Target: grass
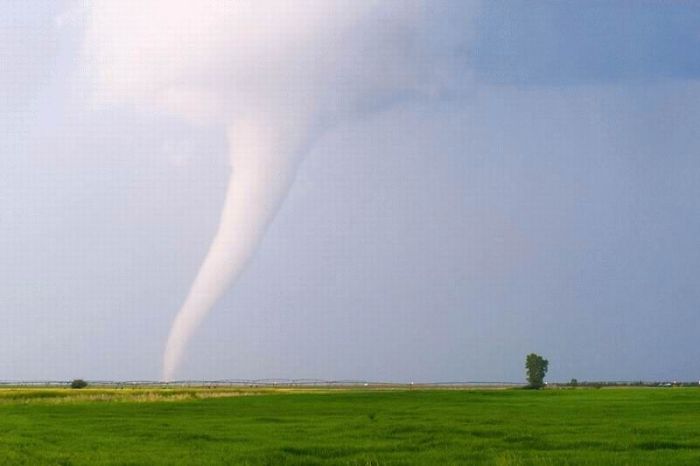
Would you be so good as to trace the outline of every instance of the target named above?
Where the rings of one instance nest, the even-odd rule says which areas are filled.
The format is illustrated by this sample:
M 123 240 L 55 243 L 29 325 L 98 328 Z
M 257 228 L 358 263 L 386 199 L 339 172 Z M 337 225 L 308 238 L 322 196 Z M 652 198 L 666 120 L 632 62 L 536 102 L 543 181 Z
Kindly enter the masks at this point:
M 0 390 L 0 465 L 239 465 L 295 465 L 340 464 L 346 465 L 479 464 L 507 466 L 524 465 L 700 465 L 700 389 L 688 388 L 658 389 L 625 389 L 529 390 L 358 390 L 144 389 L 30 389 Z

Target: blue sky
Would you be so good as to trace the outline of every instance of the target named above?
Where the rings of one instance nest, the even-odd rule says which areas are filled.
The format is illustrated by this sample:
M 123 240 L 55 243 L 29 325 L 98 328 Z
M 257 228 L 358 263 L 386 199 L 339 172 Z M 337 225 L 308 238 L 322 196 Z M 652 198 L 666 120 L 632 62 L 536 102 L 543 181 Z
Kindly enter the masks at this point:
M 317 141 L 300 169 L 297 181 L 246 273 L 217 306 L 194 338 L 181 374 L 187 378 L 313 377 L 409 381 L 522 380 L 525 354 L 535 351 L 550 359 L 550 379 L 699 379 L 700 371 L 699 319 L 700 229 L 700 81 L 700 8 L 688 2 L 542 2 L 489 2 L 465 9 L 460 2 L 438 4 L 434 16 L 450 25 L 431 37 L 431 51 L 449 61 L 451 85 L 436 97 L 386 102 L 333 128 Z M 168 329 L 215 231 L 227 179 L 226 144 L 221 128 L 191 125 L 166 115 L 137 113 L 124 108 L 85 109 L 74 77 L 80 43 L 79 25 L 56 27 L 55 17 L 71 6 L 60 2 L 9 0 L 0 15 L 0 310 L 0 379 L 156 379 Z
M 700 77 L 700 37 L 696 31 L 700 17 L 700 9 L 689 2 L 621 1 L 591 1 L 584 4 L 576 1 L 544 1 L 532 2 L 512 0 L 485 3 L 479 22 L 477 38 L 470 53 L 471 63 L 483 79 L 506 84 L 541 86 L 599 84 L 607 82 L 650 82 L 666 78 L 691 79 Z

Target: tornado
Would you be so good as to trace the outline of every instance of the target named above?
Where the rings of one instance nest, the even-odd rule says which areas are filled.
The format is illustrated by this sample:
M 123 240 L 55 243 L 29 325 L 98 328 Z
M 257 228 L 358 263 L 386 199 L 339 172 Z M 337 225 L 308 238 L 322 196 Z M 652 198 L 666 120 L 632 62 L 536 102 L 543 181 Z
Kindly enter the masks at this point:
M 293 182 L 302 151 L 302 131 L 294 121 L 281 125 L 263 117 L 238 121 L 230 125 L 227 130 L 231 173 L 217 232 L 186 299 L 173 322 L 164 354 L 162 380 L 171 381 L 182 359 L 187 343 L 209 311 L 241 273 L 253 255 L 268 225 L 275 215 L 287 194 Z

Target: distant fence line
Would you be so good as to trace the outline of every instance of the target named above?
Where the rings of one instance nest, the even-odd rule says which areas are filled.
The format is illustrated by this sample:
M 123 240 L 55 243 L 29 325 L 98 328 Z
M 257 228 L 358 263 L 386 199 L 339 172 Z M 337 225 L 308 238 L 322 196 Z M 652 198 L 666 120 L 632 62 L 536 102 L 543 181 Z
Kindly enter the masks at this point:
M 86 380 L 90 386 L 111 387 L 119 388 L 124 387 L 152 387 L 165 388 L 174 387 L 178 388 L 187 387 L 437 387 L 449 388 L 454 387 L 514 387 L 527 385 L 523 383 L 495 381 L 488 382 L 480 381 L 454 382 L 399 382 L 344 380 L 298 379 L 256 379 L 252 380 L 236 379 L 228 379 L 224 380 L 186 380 L 166 382 L 147 380 L 120 381 L 98 380 Z M 0 386 L 25 387 L 67 387 L 71 385 L 71 381 L 0 381 Z
M 528 384 L 519 382 L 497 381 L 464 381 L 442 382 L 396 382 L 352 380 L 293 379 L 226 379 L 222 380 L 186 380 L 167 382 L 148 380 L 117 381 L 101 380 L 87 380 L 89 386 L 111 388 L 191 388 L 204 387 L 213 388 L 217 387 L 246 388 L 280 388 L 307 387 L 330 388 L 357 387 L 386 388 L 454 388 L 487 387 L 497 388 L 516 387 L 523 387 Z M 598 388 L 609 387 L 639 386 L 644 387 L 699 386 L 700 382 L 653 381 L 581 381 L 574 384 L 570 383 L 551 382 L 547 385 L 552 388 L 573 386 Z M 0 381 L 0 387 L 70 387 L 72 381 L 52 381 L 48 380 L 38 381 L 6 381 Z

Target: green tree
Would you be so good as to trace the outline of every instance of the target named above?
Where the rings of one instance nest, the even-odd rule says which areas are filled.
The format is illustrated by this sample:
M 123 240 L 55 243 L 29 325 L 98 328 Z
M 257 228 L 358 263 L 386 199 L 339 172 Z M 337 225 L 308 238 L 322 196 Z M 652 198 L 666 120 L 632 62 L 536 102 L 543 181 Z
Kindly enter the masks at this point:
M 81 389 L 87 387 L 88 383 L 85 380 L 81 379 L 74 379 L 71 383 L 71 388 L 76 389 Z
M 532 353 L 526 356 L 526 363 L 525 365 L 527 373 L 527 379 L 530 387 L 535 388 L 541 388 L 544 384 L 544 378 L 548 369 L 548 361 L 541 356 L 534 353 Z

